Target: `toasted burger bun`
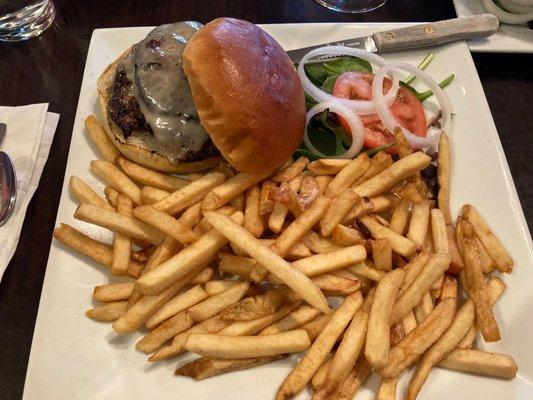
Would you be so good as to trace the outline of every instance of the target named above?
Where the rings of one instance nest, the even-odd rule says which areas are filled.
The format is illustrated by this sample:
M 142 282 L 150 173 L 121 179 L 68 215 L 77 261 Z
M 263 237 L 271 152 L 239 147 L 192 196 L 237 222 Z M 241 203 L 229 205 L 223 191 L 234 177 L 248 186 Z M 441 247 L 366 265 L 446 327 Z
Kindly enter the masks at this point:
M 305 102 L 303 88 L 291 61 L 283 49 L 271 36 L 255 25 L 245 21 L 231 18 L 219 18 L 207 24 L 190 39 L 182 57 L 184 70 L 188 78 L 196 108 L 202 124 L 225 159 L 234 167 L 240 171 L 257 174 L 271 171 L 289 159 L 301 141 L 305 126 Z
M 134 132 L 126 139 L 121 130 L 108 116 L 109 89 L 113 86 L 117 66 L 121 61 L 132 49 L 128 49 L 114 62 L 107 67 L 98 80 L 97 85 L 103 117 L 103 126 L 108 136 L 118 149 L 125 157 L 146 167 L 156 170 L 169 173 L 186 173 L 203 170 L 219 164 L 220 157 L 210 157 L 200 161 L 172 163 L 165 155 L 165 148 L 156 140 L 154 136 L 147 132 Z

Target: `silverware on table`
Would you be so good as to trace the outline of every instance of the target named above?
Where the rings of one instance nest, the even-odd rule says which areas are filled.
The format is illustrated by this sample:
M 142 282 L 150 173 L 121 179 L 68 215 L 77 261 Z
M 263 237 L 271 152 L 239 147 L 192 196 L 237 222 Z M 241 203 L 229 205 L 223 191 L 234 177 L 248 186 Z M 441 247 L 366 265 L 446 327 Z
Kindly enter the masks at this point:
M 4 152 L 0 150 L 0 226 L 2 226 L 9 218 L 13 212 L 16 201 L 17 194 L 16 185 L 16 176 L 14 167 L 8 155 Z M 0 123 L 0 144 L 1 144 L 7 128 L 5 123 Z
M 377 32 L 371 35 L 297 49 L 286 52 L 294 63 L 299 63 L 305 54 L 314 49 L 326 46 L 344 46 L 361 49 L 371 52 L 381 52 L 399 50 L 422 47 L 475 38 L 488 37 L 497 31 L 499 24 L 498 20 L 493 14 L 481 14 L 473 16 L 440 21 L 432 23 L 415 25 L 407 27 Z M 333 57 L 321 56 L 313 60 L 323 60 Z

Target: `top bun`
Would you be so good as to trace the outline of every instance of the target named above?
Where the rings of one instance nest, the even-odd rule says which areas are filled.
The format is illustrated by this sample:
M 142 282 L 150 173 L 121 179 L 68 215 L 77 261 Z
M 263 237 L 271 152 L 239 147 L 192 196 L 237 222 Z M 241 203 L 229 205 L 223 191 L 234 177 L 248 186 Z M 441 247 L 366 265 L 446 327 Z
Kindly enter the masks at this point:
M 281 46 L 270 36 L 254 24 L 241 20 L 229 18 L 218 18 L 205 26 L 191 38 L 183 54 L 183 66 L 191 88 L 194 102 L 202 124 L 225 159 L 239 171 L 256 174 L 270 172 L 287 160 L 293 153 L 301 141 L 305 126 L 305 102 L 303 88 L 291 61 Z

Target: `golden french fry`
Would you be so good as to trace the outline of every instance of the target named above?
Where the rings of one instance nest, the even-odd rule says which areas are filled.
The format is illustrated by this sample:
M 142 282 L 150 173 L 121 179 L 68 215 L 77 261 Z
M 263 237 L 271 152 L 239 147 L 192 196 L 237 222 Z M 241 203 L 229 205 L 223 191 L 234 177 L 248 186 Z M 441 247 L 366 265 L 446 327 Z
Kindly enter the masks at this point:
M 453 277 L 445 274 L 444 278 L 439 298 L 442 299 L 450 297 L 451 298 L 457 298 L 458 292 L 458 287 L 457 280 Z
M 431 157 L 420 151 L 419 151 L 397 161 L 387 168 L 372 178 L 354 188 L 355 190 L 361 197 L 371 197 L 379 195 L 386 192 L 399 182 L 427 167 L 431 161 Z
M 163 263 L 155 270 L 146 273 L 137 280 L 136 289 L 145 294 L 152 294 L 160 292 L 191 271 L 198 272 L 201 268 L 205 261 L 212 257 L 223 247 L 228 243 L 227 239 L 216 230 L 212 229 L 197 240 Z M 244 218 L 242 212 L 238 211 L 233 214 L 231 218 L 227 217 L 230 222 L 233 218 L 241 224 Z M 234 223 L 239 227 L 238 223 Z
M 126 216 L 110 210 L 87 204 L 81 204 L 74 213 L 74 218 L 93 224 L 121 233 L 129 237 L 141 240 L 153 244 L 158 245 L 164 240 L 165 236 L 162 232 L 141 221 L 131 217 Z
M 446 229 L 448 246 L 449 252 L 452 258 L 451 260 L 450 267 L 448 270 L 449 273 L 458 274 L 463 270 L 464 264 L 455 239 L 455 234 L 453 226 L 447 224 Z
M 361 243 L 364 240 L 360 232 L 356 229 L 345 226 L 346 225 L 336 224 L 333 230 L 332 235 L 332 240 L 340 246 L 344 246 L 346 247 Z
M 375 239 L 381 239 L 386 238 L 389 240 L 393 250 L 400 255 L 407 257 L 411 256 L 417 251 L 417 245 L 409 239 L 396 233 L 380 224 L 374 219 L 368 216 L 361 216 L 359 219 L 370 232 Z
M 341 192 L 339 196 L 335 198 L 325 213 L 320 221 L 320 233 L 325 237 L 330 237 L 332 234 L 336 225 L 339 224 L 352 208 L 362 201 L 361 197 L 352 189 L 348 188 Z
M 427 235 L 429 223 L 430 210 L 429 201 L 423 201 L 422 203 L 414 205 L 412 211 L 411 218 L 408 230 L 407 237 L 408 238 L 419 246 L 424 247 L 426 235 Z
M 73 175 L 69 181 L 69 187 L 73 195 L 77 198 L 80 203 L 85 204 L 90 204 L 109 209 L 109 210 L 113 210 L 113 207 L 103 198 L 96 193 L 81 179 Z
M 377 221 L 382 225 L 386 227 L 389 227 L 389 221 L 380 215 L 378 214 L 374 214 L 373 216 L 376 220 Z
M 254 268 L 258 263 L 253 259 L 248 257 L 238 256 L 233 255 L 225 253 L 220 253 L 219 256 L 220 261 L 219 266 L 219 271 L 222 273 L 229 273 L 233 274 L 238 275 L 248 280 L 253 281 L 258 281 L 259 277 L 253 274 Z
M 148 204 L 152 205 L 162 200 L 171 194 L 169 192 L 164 190 L 149 186 L 143 186 L 141 189 L 141 200 L 142 204 Z
M 360 356 L 360 357 L 356 364 L 342 385 L 340 385 L 332 397 L 337 400 L 352 400 L 356 394 L 359 389 L 371 373 L 372 369 L 371 365 L 368 363 L 364 357 Z
M 376 400 L 396 400 L 396 393 L 398 378 L 381 378 L 380 385 L 375 397 Z
M 499 240 L 495 236 L 481 216 L 473 206 L 465 204 L 463 213 L 474 228 L 476 236 L 480 241 L 484 248 L 495 262 L 497 267 L 500 272 L 511 272 L 514 263 L 511 257 Z
M 118 232 L 114 234 L 113 253 L 113 257 L 111 271 L 114 275 L 127 275 L 131 252 L 131 248 L 132 244 L 131 239 L 127 236 Z M 117 204 L 116 208 L 118 213 L 127 217 L 132 217 L 132 202 L 130 198 L 120 193 L 117 198 Z
M 448 243 L 448 236 L 446 228 L 446 224 L 445 219 L 443 213 L 440 209 L 431 209 L 431 230 L 433 241 L 433 248 L 436 253 L 450 253 Z
M 233 198 L 228 202 L 228 206 L 231 207 L 236 210 L 244 211 L 245 207 L 245 197 L 244 193 L 241 193 Z
M 136 345 L 137 349 L 145 353 L 151 353 L 156 350 L 168 340 L 180 333 L 190 328 L 194 322 L 190 315 L 186 312 L 182 312 L 170 318 L 154 329 L 147 335 L 142 338 Z
M 164 212 L 157 209 L 149 204 L 135 208 L 133 211 L 133 215 L 138 219 L 157 229 L 167 235 L 172 237 L 185 245 L 191 243 L 199 238 L 191 229 L 186 227 L 178 220 Z
M 372 178 L 393 164 L 393 161 L 391 155 L 385 152 L 380 152 L 370 160 L 370 165 L 368 169 L 352 184 L 352 188 L 356 187 L 361 184 Z
M 212 212 L 206 212 L 205 216 L 208 220 L 215 228 L 230 241 L 236 243 L 268 270 L 275 275 L 311 305 L 320 310 L 326 313 L 330 312 L 329 306 L 326 299 L 319 289 L 304 275 L 290 266 L 285 260 L 262 244 L 247 231 L 239 225 L 235 223 L 229 218 L 223 215 Z
M 178 222 L 187 229 L 191 229 L 201 221 L 203 216 L 201 209 L 201 202 L 199 202 L 194 205 L 186 209 L 181 215 L 178 219 Z
M 139 187 L 126 175 L 113 164 L 111 162 L 98 160 L 93 160 L 90 164 L 90 169 L 104 180 L 111 186 L 121 193 L 127 195 L 136 204 L 140 205 L 142 201 L 141 198 L 141 193 Z
M 310 277 L 315 276 L 359 263 L 365 260 L 366 256 L 366 251 L 364 247 L 359 245 L 343 248 L 343 249 L 327 253 L 314 255 L 310 257 L 304 258 L 293 262 L 292 266 L 300 271 L 305 275 Z
M 390 323 L 393 325 L 401 321 L 404 316 L 418 304 L 422 301 L 423 296 L 428 293 L 434 281 L 436 280 L 445 272 L 449 265 L 451 256 L 443 254 L 432 254 L 425 266 L 412 283 L 397 299 L 392 312 Z
M 483 273 L 486 274 L 492 273 L 496 267 L 496 263 L 494 261 L 490 256 L 483 246 L 480 240 L 476 237 L 475 242 L 476 240 L 478 252 L 480 259 L 480 263 Z
M 400 127 L 396 127 L 393 133 L 395 137 L 396 141 L 395 149 L 396 147 L 398 154 L 398 155 L 401 159 L 413 153 L 413 150 L 411 146 L 407 140 Z
M 386 238 L 381 239 L 377 239 L 371 242 L 372 250 L 372 255 L 374 264 L 377 269 L 385 272 L 391 271 L 392 267 L 392 247 L 390 241 Z
M 437 170 L 437 177 L 439 186 L 438 199 L 438 207 L 442 212 L 446 224 L 451 224 L 450 201 L 451 166 L 451 151 L 449 138 L 445 132 L 442 132 L 440 138 L 438 147 Z
M 193 228 L 193 232 L 198 235 L 202 235 L 208 232 L 212 227 L 209 223 L 205 217 L 201 219 L 201 221 Z M 216 212 L 226 215 L 230 215 L 239 210 L 234 209 L 232 206 L 224 206 L 219 209 Z
M 248 321 L 256 319 L 275 313 L 288 299 L 288 292 L 285 290 L 272 289 L 263 294 L 247 297 L 223 310 L 220 314 L 220 317 L 225 320 L 234 321 Z
M 287 331 L 298 328 L 317 317 L 322 313 L 320 311 L 312 307 L 306 305 L 302 305 L 279 320 L 270 325 L 259 332 L 259 335 L 267 335 L 279 333 Z
M 428 262 L 430 258 L 430 252 L 424 250 L 413 258 L 408 264 L 403 267 L 406 273 L 399 293 L 402 295 L 418 276 Z
M 288 213 L 288 208 L 283 204 L 279 202 L 275 202 L 271 213 L 268 220 L 268 226 L 271 231 L 275 233 L 280 232 L 282 228 Z
M 402 269 L 397 269 L 384 275 L 377 285 L 374 295 L 374 299 L 371 307 L 368 321 L 367 336 L 365 348 L 365 355 L 368 362 L 375 368 L 380 368 L 385 366 L 388 362 L 390 346 L 390 319 L 397 294 L 405 274 Z
M 123 157 L 117 157 L 116 162 L 125 174 L 135 181 L 139 182 L 140 184 L 153 187 L 167 191 L 172 192 L 181 188 L 187 185 L 189 181 L 172 175 L 159 172 L 142 166 L 130 161 Z
M 270 199 L 271 194 L 275 190 L 276 186 L 274 182 L 270 181 L 263 181 L 261 187 L 259 205 L 259 214 L 264 215 L 272 212 L 274 205 L 274 201 Z
M 359 290 L 361 283 L 358 279 L 350 279 L 342 278 L 332 274 L 322 274 L 311 279 L 312 281 L 324 294 L 334 296 L 346 296 Z
M 86 311 L 85 315 L 90 318 L 99 321 L 108 322 L 116 320 L 122 316 L 126 310 L 127 306 L 127 301 L 116 301 L 112 302 L 109 302 Z
M 231 287 L 222 292 L 215 295 L 203 301 L 188 309 L 188 313 L 194 321 L 199 322 L 212 317 L 231 305 L 239 301 L 249 289 L 249 284 L 246 282 L 242 282 L 237 285 Z
M 112 187 L 108 185 L 108 186 L 105 187 L 104 191 L 107 199 L 113 210 L 116 206 L 117 199 L 119 194 L 120 194 L 117 190 Z
M 311 384 L 314 390 L 316 391 L 320 389 L 324 384 L 326 380 L 328 373 L 329 368 L 333 357 L 333 355 L 327 359 L 323 363 L 318 369 L 311 379 Z
M 133 290 L 134 283 L 118 283 L 116 284 L 110 284 L 98 286 L 95 287 L 93 293 L 93 297 L 96 301 L 103 302 L 111 302 L 127 300 L 130 296 Z
M 110 162 L 115 162 L 116 157 L 121 155 L 117 148 L 111 141 L 105 132 L 103 127 L 99 123 L 93 115 L 89 115 L 85 120 L 85 125 L 87 129 L 88 134 L 93 142 L 96 146 L 105 159 Z
M 416 318 L 417 324 L 421 324 L 427 317 L 433 309 L 433 300 L 431 295 L 428 291 L 422 298 L 421 302 L 415 306 L 413 310 Z
M 472 301 L 466 301 L 457 312 L 450 326 L 438 340 L 428 349 L 419 362 L 415 373 L 410 381 L 406 397 L 407 400 L 414 400 L 416 399 L 432 368 L 445 358 L 451 352 L 458 346 L 460 342 L 467 334 L 474 321 L 475 313 L 475 308 Z
M 358 157 L 351 161 L 336 175 L 326 188 L 325 195 L 331 198 L 334 198 L 340 195 L 344 190 L 348 188 L 368 169 L 370 163 L 367 153 L 361 153 Z M 357 193 L 361 196 L 370 196 L 366 194 Z
M 297 176 L 301 174 L 305 169 L 309 163 L 309 159 L 308 159 L 304 156 L 300 157 L 294 162 L 281 171 L 274 175 L 271 179 L 275 182 L 287 182 L 293 179 Z
M 214 281 L 210 281 L 205 284 L 205 291 L 211 296 L 212 296 L 221 292 L 231 287 L 236 285 L 240 282 L 239 281 L 227 280 L 212 280 Z
M 331 314 L 325 314 L 321 315 L 314 320 L 307 323 L 301 326 L 301 329 L 305 329 L 309 336 L 311 341 L 314 341 L 323 330 L 331 318 Z
M 243 193 L 250 187 L 266 178 L 269 174 L 254 175 L 243 173 L 239 173 L 223 183 L 212 188 L 205 196 L 202 201 L 202 210 L 207 211 L 212 211 L 221 207 L 233 198 L 242 193 Z
M 345 216 L 341 222 L 346 225 L 352 224 L 355 220 L 357 218 L 363 215 L 369 214 L 371 212 L 377 213 L 381 212 L 386 211 L 392 208 L 397 204 L 398 200 L 396 196 L 392 194 L 385 194 L 374 197 L 370 199 L 363 197 L 361 203 L 355 207 Z
M 111 269 L 113 253 L 111 246 L 100 242 L 87 236 L 66 224 L 62 224 L 53 231 L 53 236 L 62 243 L 67 246 L 103 265 Z M 136 279 L 140 275 L 143 265 L 135 261 L 130 260 L 128 268 L 128 274 Z
M 190 377 L 198 380 L 202 380 L 223 374 L 252 368 L 285 358 L 288 356 L 281 354 L 272 356 L 258 357 L 243 359 L 228 359 L 204 357 L 199 358 L 182 366 L 175 371 L 175 375 Z
M 331 240 L 326 238 L 315 232 L 311 230 L 304 234 L 301 241 L 306 247 L 314 253 L 319 254 L 327 253 L 339 250 L 341 250 L 343 247 L 336 244 Z
M 421 355 L 434 343 L 438 340 L 440 336 L 444 333 L 451 323 L 455 312 L 455 299 L 447 298 L 440 302 L 428 316 L 425 320 L 412 331 L 399 343 L 391 349 L 390 353 L 389 362 L 385 367 L 381 368 L 377 371 L 383 378 L 395 378 L 402 372 L 415 362 L 417 358 Z
M 207 194 L 214 188 L 222 184 L 226 180 L 226 176 L 220 172 L 212 172 L 203 176 L 197 180 L 193 181 L 184 187 L 175 191 L 159 201 L 153 204 L 154 207 L 169 214 L 173 215 L 186 208 L 187 208 L 204 199 Z
M 385 272 L 378 270 L 367 265 L 366 262 L 361 262 L 351 266 L 347 267 L 347 270 L 354 273 L 359 276 L 369 279 L 372 281 L 379 281 L 385 274 Z
M 417 327 L 417 323 L 414 311 L 411 310 L 402 320 L 401 322 L 404 333 L 404 335 L 407 335 Z
M 396 206 L 393 211 L 390 221 L 389 225 L 389 229 L 401 235 L 404 235 L 406 229 L 409 213 L 410 201 L 407 199 L 402 199 Z
M 350 163 L 350 160 L 344 159 L 319 159 L 312 162 L 307 166 L 307 169 L 316 175 L 335 175 L 341 171 L 345 167 Z
M 476 322 L 485 341 L 490 342 L 497 341 L 501 338 L 498 326 L 493 313 L 490 297 L 480 264 L 475 239 L 474 229 L 468 220 L 462 220 L 461 225 L 463 240 L 462 245 L 463 249 L 465 266 L 464 268 L 465 284 L 468 295 L 474 302 L 476 309 Z
M 168 319 L 193 306 L 209 297 L 208 293 L 202 289 L 201 285 L 197 285 L 183 293 L 179 293 L 166 303 L 165 305 L 146 321 L 145 325 L 150 331 Z
M 327 187 L 333 178 L 329 176 L 323 175 L 321 175 L 314 178 L 316 183 L 318 184 L 319 190 L 319 194 L 322 195 L 324 194 Z
M 320 196 L 320 188 L 316 180 L 312 176 L 307 175 L 303 176 L 300 190 L 296 200 L 300 207 L 300 209 L 304 211 L 308 209 L 313 202 Z
M 244 222 L 243 227 L 249 231 L 254 236 L 258 238 L 261 237 L 265 229 L 265 222 L 262 215 L 261 216 L 259 208 L 260 206 L 260 189 L 258 185 L 254 185 L 246 191 L 246 205 L 244 213 Z
M 277 400 L 286 399 L 290 398 L 301 392 L 324 361 L 330 352 L 333 346 L 344 330 L 362 303 L 362 298 L 361 293 L 357 292 L 348 296 L 334 313 L 329 321 L 322 331 L 315 340 L 305 356 L 294 368 L 285 379 L 278 390 L 276 397 Z
M 470 373 L 506 379 L 515 379 L 518 368 L 513 358 L 508 355 L 491 352 L 487 352 L 476 350 L 472 350 L 456 349 L 448 357 L 440 362 L 438 366 L 450 369 Z

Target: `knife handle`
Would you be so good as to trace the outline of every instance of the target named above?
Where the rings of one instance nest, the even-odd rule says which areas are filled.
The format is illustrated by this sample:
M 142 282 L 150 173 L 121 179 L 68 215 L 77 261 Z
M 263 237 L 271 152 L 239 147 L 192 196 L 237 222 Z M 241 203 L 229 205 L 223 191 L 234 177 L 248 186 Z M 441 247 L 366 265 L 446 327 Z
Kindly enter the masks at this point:
M 375 42 L 378 51 L 388 51 L 427 46 L 445 43 L 453 41 L 483 37 L 487 37 L 493 34 L 497 31 L 499 24 L 498 20 L 493 14 L 480 14 L 469 17 L 450 19 L 432 23 L 418 25 L 374 33 L 372 36 Z

